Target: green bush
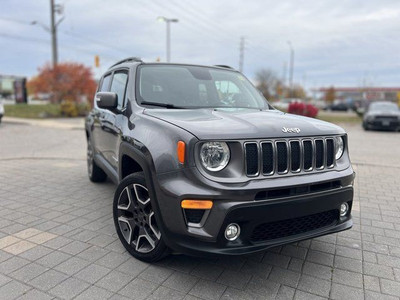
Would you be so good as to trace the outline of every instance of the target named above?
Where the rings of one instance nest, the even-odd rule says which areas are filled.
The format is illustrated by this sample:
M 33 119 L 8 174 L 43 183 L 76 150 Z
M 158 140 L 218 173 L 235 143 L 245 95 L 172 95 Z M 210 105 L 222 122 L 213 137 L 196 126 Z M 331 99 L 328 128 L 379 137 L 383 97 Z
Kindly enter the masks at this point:
M 69 117 L 86 116 L 90 109 L 90 105 L 87 103 L 78 103 L 71 101 L 63 101 L 61 104 L 61 115 L 67 117 Z
M 59 104 L 34 104 L 36 105 L 28 104 L 4 104 L 5 112 L 5 116 L 23 118 L 39 118 L 60 117 L 61 112 Z

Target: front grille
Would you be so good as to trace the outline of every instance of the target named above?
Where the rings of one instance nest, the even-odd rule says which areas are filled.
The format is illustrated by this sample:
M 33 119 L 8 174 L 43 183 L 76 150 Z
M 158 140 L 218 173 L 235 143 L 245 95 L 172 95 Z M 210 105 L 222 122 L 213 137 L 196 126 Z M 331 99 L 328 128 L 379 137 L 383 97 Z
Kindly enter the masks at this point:
M 319 169 L 323 168 L 324 160 L 324 151 L 323 140 L 315 140 L 315 159 L 316 161 L 315 166 L 318 170 Z
M 395 116 L 377 116 L 376 118 L 375 116 L 375 121 L 394 121 L 394 122 L 398 121 L 398 118 Z
M 310 140 L 305 140 L 307 141 L 303 141 L 304 157 L 304 170 L 306 170 L 307 171 L 312 169 L 313 165 L 313 152 L 312 141 Z
M 262 150 L 263 171 L 263 174 L 272 174 L 274 170 L 274 163 L 273 165 L 274 158 L 273 160 L 274 151 L 273 144 L 270 142 L 266 142 L 268 143 L 263 143 L 261 144 Z
M 250 238 L 252 242 L 256 242 L 267 241 L 292 236 L 323 228 L 332 225 L 338 221 L 339 217 L 339 210 L 332 210 L 330 211 L 324 212 L 306 216 L 296 218 L 273 222 L 260 224 L 254 229 Z
M 308 139 L 266 141 L 256 142 L 257 141 L 244 143 L 245 153 L 245 171 L 247 176 L 253 177 L 259 175 L 268 176 L 276 174 L 282 175 L 289 173 L 296 173 L 304 171 L 322 170 L 328 168 L 333 168 L 335 164 L 335 140 L 332 138 L 306 138 Z
M 258 153 L 258 147 L 257 143 L 247 143 L 245 147 L 246 147 L 246 169 L 247 175 L 252 176 L 254 176 L 258 174 L 258 162 L 259 158 Z
M 335 154 L 334 143 L 332 139 L 327 139 L 326 142 L 326 149 L 327 159 L 327 163 L 326 163 L 328 167 L 332 167 L 334 163 L 334 156 Z
M 292 172 L 296 172 L 300 171 L 301 165 L 301 155 L 300 142 L 298 141 L 292 141 L 290 142 L 291 154 L 291 170 Z
M 288 148 L 286 142 L 277 142 L 276 146 L 277 148 L 277 160 L 278 168 L 277 166 L 278 172 L 279 173 L 283 173 L 287 172 L 288 166 Z

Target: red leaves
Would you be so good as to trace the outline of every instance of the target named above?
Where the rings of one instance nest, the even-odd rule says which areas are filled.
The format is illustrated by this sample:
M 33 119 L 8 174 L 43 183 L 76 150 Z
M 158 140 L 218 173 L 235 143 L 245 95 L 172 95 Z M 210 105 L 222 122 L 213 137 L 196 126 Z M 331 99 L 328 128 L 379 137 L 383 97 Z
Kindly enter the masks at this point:
M 310 104 L 306 104 L 302 102 L 301 102 L 298 101 L 290 103 L 290 104 L 288 108 L 288 113 L 300 115 L 304 116 L 311 117 L 315 118 L 317 116 L 318 112 L 318 108 Z
M 57 103 L 64 100 L 78 102 L 85 100 L 91 101 L 94 95 L 96 88 L 96 83 L 91 72 L 90 68 L 78 63 L 72 63 L 68 62 L 58 64 L 54 69 L 48 64 L 41 68 L 39 68 L 39 74 L 33 78 L 28 83 L 28 90 L 36 95 L 40 93 L 50 94 L 51 101 Z

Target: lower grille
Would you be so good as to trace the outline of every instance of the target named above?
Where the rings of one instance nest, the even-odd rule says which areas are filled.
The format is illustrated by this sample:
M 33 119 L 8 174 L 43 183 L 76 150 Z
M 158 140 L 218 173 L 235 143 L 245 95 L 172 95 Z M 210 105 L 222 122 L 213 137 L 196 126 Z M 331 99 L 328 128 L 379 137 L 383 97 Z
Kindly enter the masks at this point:
M 184 212 L 186 217 L 187 223 L 200 223 L 204 215 L 205 211 L 204 209 L 184 209 Z
M 322 228 L 327 226 L 332 225 L 338 220 L 339 216 L 339 210 L 332 210 L 326 212 L 305 216 L 297 218 L 267 223 L 260 224 L 254 229 L 250 239 L 252 242 L 256 242 L 272 240 L 286 237 L 293 236 L 311 231 Z

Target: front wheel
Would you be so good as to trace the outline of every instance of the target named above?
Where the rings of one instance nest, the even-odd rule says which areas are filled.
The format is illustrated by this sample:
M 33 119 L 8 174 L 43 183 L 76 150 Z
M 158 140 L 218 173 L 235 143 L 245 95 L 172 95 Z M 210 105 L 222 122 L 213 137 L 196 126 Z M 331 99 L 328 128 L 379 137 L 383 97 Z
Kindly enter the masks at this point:
M 152 205 L 149 192 L 142 172 L 132 174 L 123 179 L 121 183 L 119 184 L 115 193 L 113 207 L 113 213 L 114 221 L 117 233 L 124 247 L 131 255 L 140 260 L 148 262 L 154 262 L 160 260 L 168 253 L 168 249 L 163 241 L 162 236 L 155 218 L 155 214 Z

